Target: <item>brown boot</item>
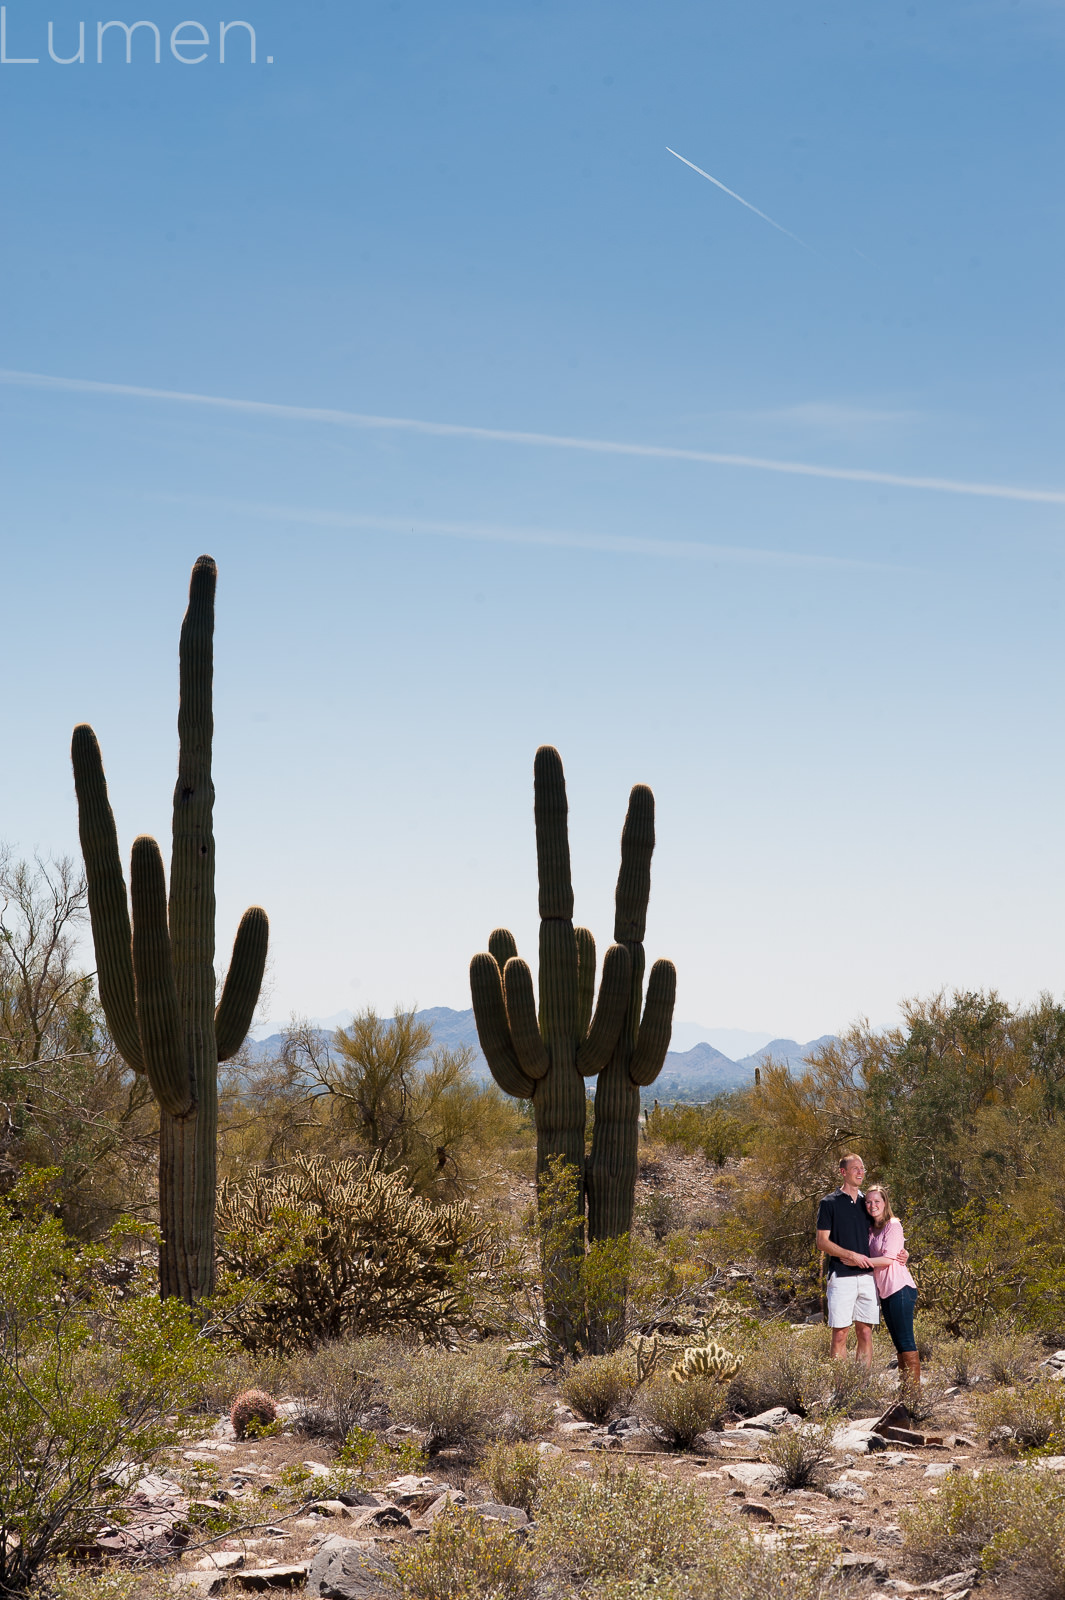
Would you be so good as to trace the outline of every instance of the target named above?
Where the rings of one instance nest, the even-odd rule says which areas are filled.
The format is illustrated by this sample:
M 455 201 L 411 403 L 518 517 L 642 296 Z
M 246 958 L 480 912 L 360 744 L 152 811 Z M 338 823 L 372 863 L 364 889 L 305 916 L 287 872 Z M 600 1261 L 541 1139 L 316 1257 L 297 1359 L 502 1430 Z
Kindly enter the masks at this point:
M 919 1352 L 915 1351 L 899 1352 L 898 1356 L 900 1387 L 900 1394 L 904 1394 L 908 1390 L 918 1389 L 921 1381 L 921 1365 Z

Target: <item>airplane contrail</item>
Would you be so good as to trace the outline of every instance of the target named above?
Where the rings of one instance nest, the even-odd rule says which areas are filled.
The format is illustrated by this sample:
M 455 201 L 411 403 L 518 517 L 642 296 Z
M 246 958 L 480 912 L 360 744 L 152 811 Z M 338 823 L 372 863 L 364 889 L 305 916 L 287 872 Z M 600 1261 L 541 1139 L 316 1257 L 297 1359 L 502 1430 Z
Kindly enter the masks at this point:
M 668 152 L 745 207 L 806 249 L 812 248 L 787 229 L 739 195 L 730 189 L 719 180 L 670 148 L 666 147 Z
M 751 469 L 769 473 L 1021 502 L 1065 505 L 1065 489 L 1050 489 L 901 474 L 869 469 L 830 466 L 690 448 L 503 429 L 288 404 L 0 369 L 0 383 L 40 391 L 138 399 L 281 420 L 332 425 L 354 429 L 398 431 L 421 436 L 452 438 L 643 459 L 676 461 Z

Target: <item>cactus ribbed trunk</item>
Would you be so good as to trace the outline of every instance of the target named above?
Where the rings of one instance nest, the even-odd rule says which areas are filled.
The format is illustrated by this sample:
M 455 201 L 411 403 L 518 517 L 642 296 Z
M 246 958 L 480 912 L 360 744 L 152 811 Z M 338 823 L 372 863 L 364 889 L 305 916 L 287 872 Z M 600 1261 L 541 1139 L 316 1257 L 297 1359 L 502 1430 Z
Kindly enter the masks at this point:
M 120 1052 L 134 1071 L 146 1073 L 160 1107 L 159 1201 L 161 1294 L 193 1302 L 213 1290 L 217 1120 L 217 1065 L 238 1050 L 250 1026 L 265 966 L 268 926 L 265 912 L 254 906 L 241 919 L 221 1000 L 215 1010 L 215 920 L 212 755 L 212 708 L 215 563 L 205 555 L 195 563 L 180 641 L 179 760 L 175 792 L 169 900 L 159 845 L 145 836 L 134 842 L 131 864 L 132 923 L 98 743 L 87 724 L 75 729 L 72 751 L 101 1001 Z

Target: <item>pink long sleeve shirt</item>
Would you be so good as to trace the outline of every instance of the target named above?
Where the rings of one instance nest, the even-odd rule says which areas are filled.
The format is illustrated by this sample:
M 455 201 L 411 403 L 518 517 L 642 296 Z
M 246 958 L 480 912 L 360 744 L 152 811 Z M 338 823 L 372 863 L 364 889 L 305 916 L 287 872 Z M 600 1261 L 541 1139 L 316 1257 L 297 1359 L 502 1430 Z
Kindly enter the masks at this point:
M 904 1234 L 902 1226 L 897 1218 L 893 1218 L 877 1231 L 869 1231 L 869 1257 L 894 1256 L 904 1247 Z M 916 1287 L 914 1280 L 906 1267 L 895 1261 L 885 1266 L 874 1267 L 873 1271 L 876 1290 L 880 1298 L 884 1299 L 906 1286 Z

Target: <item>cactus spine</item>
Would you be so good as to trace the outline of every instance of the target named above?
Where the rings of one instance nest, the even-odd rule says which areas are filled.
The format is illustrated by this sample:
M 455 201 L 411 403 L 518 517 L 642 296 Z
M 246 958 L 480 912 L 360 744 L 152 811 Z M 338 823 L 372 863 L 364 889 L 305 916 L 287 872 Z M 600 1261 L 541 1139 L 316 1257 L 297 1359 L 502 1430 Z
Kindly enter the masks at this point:
M 218 1062 L 235 1055 L 246 1035 L 258 997 L 266 959 L 268 923 L 262 908 L 250 907 L 241 920 L 220 1002 L 215 1010 L 213 785 L 211 775 L 214 599 L 217 571 L 212 558 L 202 555 L 193 567 L 188 607 L 180 635 L 179 764 L 175 793 L 169 902 L 161 853 L 155 839 L 141 835 L 132 848 L 130 883 L 132 921 L 99 746 L 92 728 L 83 724 L 74 729 L 72 755 L 100 996 L 117 1048 L 133 1071 L 146 1074 L 160 1108 L 159 1202 L 161 1234 L 160 1293 L 193 1302 L 213 1289 Z
M 633 787 L 621 839 L 621 862 L 616 892 L 615 939 L 630 955 L 630 981 L 626 1019 L 609 1060 L 597 1079 L 592 1144 L 587 1170 L 589 1237 L 594 1241 L 618 1236 L 630 1230 L 637 1166 L 641 1088 L 653 1082 L 661 1070 L 669 1044 L 676 987 L 676 969 L 669 960 L 655 961 L 648 978 L 646 1002 L 641 1013 L 645 956 L 643 943 L 650 888 L 650 865 L 655 841 L 653 793 L 645 784 Z
M 582 1253 L 586 1110 L 584 1078 L 599 1073 L 610 1058 L 623 1023 L 630 990 L 630 956 L 622 945 L 613 945 L 604 959 L 598 1003 L 593 1009 L 595 981 L 595 944 L 589 930 L 574 927 L 565 779 L 557 750 L 545 745 L 537 751 L 534 764 L 534 803 L 540 915 L 538 1012 L 530 967 L 518 956 L 513 934 L 498 928 L 489 939 L 489 951 L 475 956 L 471 963 L 471 991 L 479 1038 L 492 1074 L 505 1093 L 532 1100 L 537 1132 L 537 1176 L 542 1181 L 558 1157 L 573 1170 L 581 1213 L 579 1228 L 569 1231 L 569 1250 Z M 571 1351 L 580 1333 L 572 1303 L 566 1304 L 571 1275 L 559 1261 L 544 1262 L 545 1282 L 557 1286 L 546 1312 L 552 1340 Z

